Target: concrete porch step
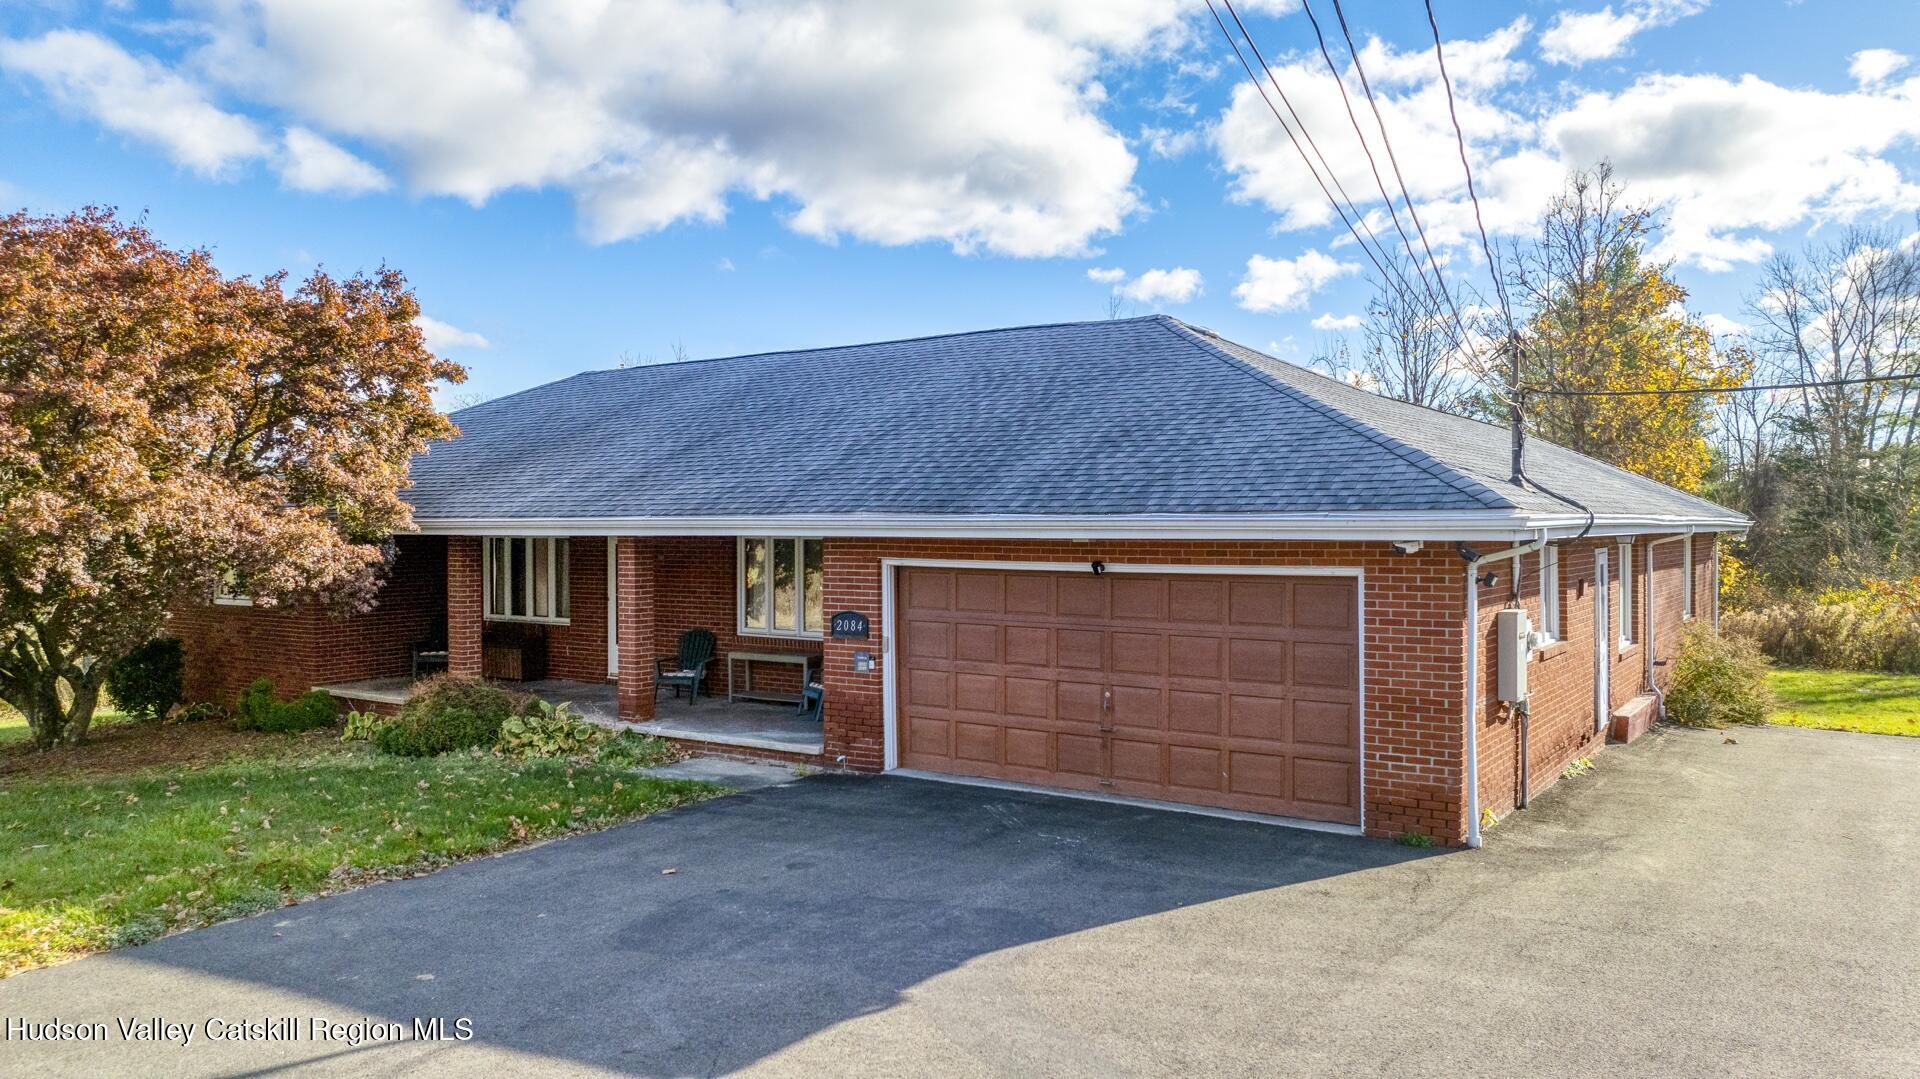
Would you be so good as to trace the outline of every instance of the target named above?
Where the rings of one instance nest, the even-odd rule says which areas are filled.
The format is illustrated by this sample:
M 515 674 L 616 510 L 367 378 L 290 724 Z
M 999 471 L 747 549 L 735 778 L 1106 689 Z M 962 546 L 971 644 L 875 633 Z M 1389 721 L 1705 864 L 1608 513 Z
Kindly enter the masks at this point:
M 1658 716 L 1659 700 L 1653 693 L 1643 693 L 1613 711 L 1609 728 L 1609 741 L 1624 743 L 1633 741 L 1650 729 Z

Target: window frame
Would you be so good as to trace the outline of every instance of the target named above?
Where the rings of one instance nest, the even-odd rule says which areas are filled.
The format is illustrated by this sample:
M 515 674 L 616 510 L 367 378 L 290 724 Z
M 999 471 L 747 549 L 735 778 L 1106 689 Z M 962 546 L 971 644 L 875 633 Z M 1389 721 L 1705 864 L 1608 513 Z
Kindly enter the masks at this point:
M 482 538 L 482 612 L 484 621 L 564 626 L 570 625 L 571 599 L 570 577 L 571 545 L 569 538 L 562 536 L 491 536 Z M 498 545 L 503 544 L 525 544 L 528 570 L 524 588 L 526 614 L 494 613 L 494 571 Z M 547 610 L 565 612 L 555 615 L 534 615 L 535 575 L 532 571 L 536 543 L 545 543 L 547 567 Z
M 821 536 L 763 535 L 736 535 L 735 583 L 736 587 L 736 635 L 743 637 L 766 638 L 790 640 L 823 640 L 825 636 L 824 571 L 824 545 Z M 781 541 L 792 543 L 795 597 L 795 629 L 778 628 L 774 623 L 777 600 L 771 574 L 774 552 Z M 769 574 L 765 590 L 765 627 L 755 627 L 748 624 L 746 544 L 753 541 L 764 543 Z M 807 544 L 818 545 L 821 555 L 821 625 L 811 630 L 806 627 L 808 594 L 806 580 Z
M 1693 552 L 1693 537 L 1689 534 L 1682 542 L 1684 557 L 1684 569 L 1685 585 L 1683 590 L 1682 621 L 1691 620 L 1695 615 L 1694 593 L 1696 586 L 1696 570 Z
M 1561 568 L 1559 549 L 1550 543 L 1543 546 L 1540 551 L 1541 627 L 1555 644 L 1564 639 L 1561 622 L 1562 608 L 1560 592 Z
M 216 580 L 212 588 L 211 602 L 216 605 L 225 606 L 239 606 L 250 607 L 254 606 L 254 597 L 249 593 L 241 593 L 233 590 L 239 585 L 238 575 L 235 571 L 229 570 L 222 573 Z
M 1636 639 L 1634 630 L 1636 597 L 1634 593 L 1634 544 L 1630 539 L 1618 542 L 1619 558 L 1618 578 L 1621 590 L 1620 601 L 1617 608 L 1619 628 L 1618 639 L 1620 647 L 1624 649 L 1634 644 Z

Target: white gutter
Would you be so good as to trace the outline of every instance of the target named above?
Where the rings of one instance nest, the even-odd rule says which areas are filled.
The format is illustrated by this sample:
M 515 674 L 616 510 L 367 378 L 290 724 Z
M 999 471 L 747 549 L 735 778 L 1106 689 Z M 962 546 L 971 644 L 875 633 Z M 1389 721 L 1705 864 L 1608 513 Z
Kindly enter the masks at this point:
M 1046 539 L 1221 539 L 1391 541 L 1520 541 L 1532 536 L 1559 538 L 1574 535 L 1588 524 L 1584 515 L 1534 514 L 1518 511 L 1491 510 L 1470 512 L 1408 513 L 1377 512 L 1243 515 L 1231 514 L 1065 515 L 873 514 L 725 515 L 666 517 L 416 517 L 415 532 L 430 535 L 517 536 L 667 536 L 780 534 L 827 537 L 892 537 Z M 1694 527 L 1704 530 L 1733 530 L 1746 527 L 1745 518 L 1617 516 L 1595 518 L 1595 534 L 1628 535 L 1675 532 Z
M 1467 833 L 1467 845 L 1471 850 L 1482 847 L 1477 740 L 1478 714 L 1478 667 L 1479 635 L 1477 627 L 1478 615 L 1478 569 L 1485 562 L 1507 559 L 1539 550 L 1546 544 L 1548 537 L 1543 533 L 1540 538 L 1526 544 L 1489 554 L 1482 555 L 1466 563 L 1467 614 L 1466 621 L 1467 640 L 1465 780 L 1467 785 L 1469 817 Z

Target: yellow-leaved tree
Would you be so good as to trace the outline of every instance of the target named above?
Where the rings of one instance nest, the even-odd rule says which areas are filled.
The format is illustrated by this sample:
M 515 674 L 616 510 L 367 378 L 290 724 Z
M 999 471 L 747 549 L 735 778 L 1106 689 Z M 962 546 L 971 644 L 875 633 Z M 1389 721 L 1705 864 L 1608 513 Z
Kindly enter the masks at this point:
M 1621 190 L 1606 165 L 1574 175 L 1548 210 L 1538 242 L 1513 260 L 1513 285 L 1529 311 L 1521 336 L 1523 399 L 1528 429 L 1539 437 L 1690 492 L 1701 489 L 1711 461 L 1707 435 L 1713 407 L 1723 396 L 1715 393 L 1632 394 L 1584 396 L 1539 391 L 1635 391 L 1732 389 L 1747 380 L 1753 364 L 1744 349 L 1717 349 L 1710 332 L 1685 310 L 1686 292 L 1669 274 L 1669 266 L 1644 259 L 1645 244 L 1656 224 L 1649 210 L 1622 205 Z

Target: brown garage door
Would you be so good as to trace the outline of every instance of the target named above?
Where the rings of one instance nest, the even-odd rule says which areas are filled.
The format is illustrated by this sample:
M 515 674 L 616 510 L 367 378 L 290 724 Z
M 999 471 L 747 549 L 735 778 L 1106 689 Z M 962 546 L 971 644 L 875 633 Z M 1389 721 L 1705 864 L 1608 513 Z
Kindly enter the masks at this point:
M 900 764 L 904 767 L 1355 824 L 1360 821 L 1359 678 L 1355 583 L 1351 578 L 1063 573 L 905 567 L 900 572 L 898 709 Z

